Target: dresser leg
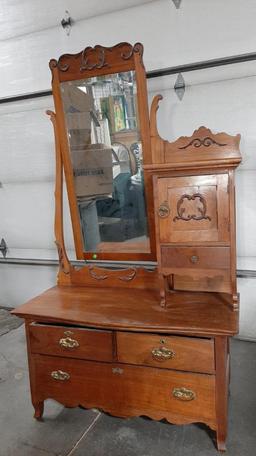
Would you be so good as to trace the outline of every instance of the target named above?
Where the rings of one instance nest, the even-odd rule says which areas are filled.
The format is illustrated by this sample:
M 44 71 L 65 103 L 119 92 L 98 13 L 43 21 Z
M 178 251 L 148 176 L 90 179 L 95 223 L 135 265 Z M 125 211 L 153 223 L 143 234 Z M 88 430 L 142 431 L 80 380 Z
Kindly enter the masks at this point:
M 44 410 L 44 401 L 41 402 L 33 403 L 34 409 L 35 409 L 34 418 L 41 421 L 42 417 Z
M 217 443 L 217 447 L 218 451 L 222 451 L 222 452 L 226 451 L 226 438 L 224 438 L 219 435 L 218 436 L 218 431 L 217 433 L 217 439 L 216 437 Z
M 217 448 L 220 451 L 225 451 L 226 449 L 227 426 L 228 412 L 228 392 L 229 380 L 228 357 L 228 338 L 224 336 L 215 336 L 215 349 L 216 371 L 216 414 L 217 428 L 216 432 Z

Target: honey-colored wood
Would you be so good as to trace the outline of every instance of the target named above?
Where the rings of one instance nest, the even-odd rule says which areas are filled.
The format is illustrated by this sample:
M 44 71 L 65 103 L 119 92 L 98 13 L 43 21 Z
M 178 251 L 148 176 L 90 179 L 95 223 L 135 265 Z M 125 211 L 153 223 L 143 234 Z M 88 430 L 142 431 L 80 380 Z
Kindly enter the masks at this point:
M 160 242 L 165 243 L 184 243 L 203 242 L 229 242 L 229 227 L 228 186 L 228 174 L 224 175 L 219 174 L 217 175 L 195 176 L 164 178 L 159 178 L 157 182 L 157 189 L 158 195 L 156 203 L 156 212 L 158 211 L 160 234 Z M 164 204 L 169 210 L 169 215 L 162 217 L 159 214 L 159 208 Z M 178 211 L 185 211 L 180 219 Z M 186 220 L 191 214 L 195 219 Z M 204 208 L 199 198 L 206 204 Z M 199 212 L 205 208 L 205 214 Z
M 211 375 L 197 374 L 161 369 L 120 364 L 109 364 L 68 359 L 59 357 L 33 355 L 32 360 L 35 367 L 36 379 L 37 402 L 41 402 L 48 398 L 52 398 L 69 407 L 81 405 L 87 408 L 96 407 L 112 414 L 125 417 L 132 416 L 145 415 L 159 420 L 164 418 L 173 423 L 179 424 L 203 421 L 214 429 L 216 428 L 215 411 L 215 376 Z M 195 393 L 195 398 L 190 401 L 177 400 L 173 395 L 174 388 L 185 388 L 191 390 Z M 71 377 L 65 381 L 52 379 L 51 373 L 58 370 L 66 373 Z
M 76 253 L 78 259 L 83 259 L 83 242 L 78 209 L 74 184 L 73 171 L 69 154 L 69 143 L 66 131 L 66 126 L 62 99 L 61 95 L 59 75 L 57 67 L 53 65 L 52 70 L 52 88 L 56 114 L 56 125 L 55 132 L 57 136 L 57 140 L 60 146 L 61 158 L 65 173 L 65 178 L 70 209 Z M 58 155 L 58 148 L 56 144 L 56 152 Z
M 64 239 L 63 216 L 63 168 L 59 136 L 57 132 L 56 114 L 52 111 L 48 110 L 46 113 L 50 116 L 50 119 L 53 125 L 54 130 L 55 144 L 55 161 L 56 165 L 55 172 L 55 213 L 54 224 L 55 242 L 57 247 L 59 258 L 59 266 L 61 271 L 65 274 L 69 274 L 71 269 L 71 265 L 67 256 Z
M 68 138 L 67 134 L 63 104 L 61 97 L 61 82 L 79 80 L 98 76 L 126 71 L 134 70 L 137 84 L 137 99 L 140 129 L 140 137 L 143 149 L 143 162 L 146 164 L 152 164 L 147 96 L 145 71 L 142 59 L 143 53 L 143 47 L 139 42 L 133 46 L 128 43 L 123 42 L 111 47 L 96 46 L 86 48 L 78 54 L 64 54 L 58 60 L 52 59 L 49 64 L 52 72 L 52 87 L 56 113 L 56 119 L 57 127 L 56 131 L 60 145 L 65 174 L 76 251 L 77 259 L 92 259 L 96 252 L 84 252 L 84 248 L 73 176 L 73 170 L 71 162 Z M 134 252 L 130 250 L 126 252 L 108 251 L 105 250 L 97 252 L 97 260 L 103 260 L 136 261 L 153 261 L 156 259 L 155 248 L 155 241 L 153 217 L 151 215 L 148 219 L 148 226 L 150 247 L 149 251 Z M 145 191 L 145 201 L 149 213 L 152 212 L 153 203 L 150 194 L 150 183 L 146 177 L 144 181 Z
M 234 183 L 234 170 L 241 161 L 239 149 L 240 135 L 230 136 L 225 133 L 213 134 L 209 129 L 202 127 L 195 131 L 191 137 L 182 137 L 172 143 L 161 139 L 157 130 L 156 114 L 161 96 L 156 96 L 153 100 L 150 113 L 151 141 L 152 155 L 155 161 L 146 168 L 147 172 L 151 172 L 153 176 L 154 188 L 157 255 L 159 276 L 160 300 L 161 306 L 165 307 L 168 288 L 173 289 L 197 291 L 213 291 L 226 292 L 232 295 L 232 310 L 238 310 L 238 298 L 236 289 L 235 218 Z M 214 246 L 216 250 L 207 250 L 208 246 Z M 193 247 L 197 245 L 199 250 Z M 211 251 L 211 257 L 207 256 Z
M 68 275 L 60 271 L 59 276 L 59 283 L 62 285 L 70 285 L 86 287 L 107 288 L 113 288 L 152 289 L 158 289 L 159 284 L 157 271 L 140 267 L 132 267 L 112 269 L 100 267 L 95 265 L 86 265 L 80 268 L 72 267 Z
M 139 334 L 123 332 L 117 332 L 117 358 L 119 362 L 156 367 L 166 369 L 171 369 L 213 374 L 215 372 L 214 351 L 214 343 L 213 339 L 203 339 L 188 337 L 178 337 L 162 335 L 144 334 Z M 164 346 L 164 350 L 169 350 L 171 358 L 162 357 L 157 358 L 152 355 L 152 350 L 157 349 L 162 349 Z
M 88 47 L 78 54 L 72 55 L 66 54 L 50 62 L 53 78 L 52 84 L 56 113 L 48 112 L 54 127 L 56 156 L 55 219 L 55 235 L 59 256 L 58 285 L 14 310 L 13 314 L 25 318 L 31 395 L 36 420 L 42 418 L 45 399 L 52 398 L 69 407 L 82 406 L 87 408 L 96 407 L 116 416 L 127 417 L 143 415 L 159 420 L 163 419 L 176 424 L 203 422 L 216 431 L 217 449 L 224 451 L 227 432 L 227 412 L 230 369 L 229 337 L 238 333 L 239 301 L 236 284 L 235 215 L 235 195 L 234 172 L 241 160 L 239 149 L 240 135 L 232 136 L 225 133 L 213 134 L 207 127 L 201 127 L 189 137 L 182 137 L 171 143 L 162 139 L 158 134 L 156 114 L 161 96 L 154 97 L 149 121 L 145 72 L 142 60 L 143 46 L 139 44 L 120 43 L 112 48 L 98 46 Z M 149 249 L 144 242 L 140 253 L 135 251 L 141 240 L 127 244 L 127 251 L 120 254 L 117 242 L 110 253 L 103 242 L 96 259 L 128 261 L 127 266 L 113 265 L 102 268 L 99 263 L 83 263 L 78 267 L 71 264 L 66 254 L 63 223 L 63 170 L 66 179 L 77 258 L 90 260 L 92 252 L 84 251 L 61 94 L 60 82 L 71 81 L 134 69 L 136 75 L 139 119 L 144 161 L 144 177 L 149 233 Z M 146 268 L 132 262 L 158 259 L 156 264 L 150 264 Z
M 217 438 L 217 446 L 218 450 L 222 451 L 226 451 L 226 444 L 228 412 L 228 396 L 229 374 L 228 346 L 228 341 L 227 337 L 216 337 L 215 340 L 216 373 L 216 406 L 217 428 L 216 436 Z
M 235 335 L 238 331 L 238 313 L 231 310 L 229 306 L 232 302 L 232 295 L 217 293 L 201 293 L 179 292 L 168 294 L 166 308 L 162 309 L 159 306 L 159 299 L 158 290 L 144 289 L 136 289 L 133 293 L 130 289 L 120 288 L 102 288 L 67 286 L 58 286 L 52 288 L 11 312 L 23 318 L 43 322 L 53 322 L 90 327 L 94 328 L 132 330 L 132 331 L 168 333 L 203 336 L 226 335 Z
M 109 361 L 113 361 L 113 335 L 111 331 L 101 331 L 71 327 L 48 325 L 32 323 L 29 327 L 29 335 L 32 353 L 44 354 L 58 356 L 76 358 L 91 360 Z
M 163 267 L 168 268 L 175 270 L 178 268 L 205 269 L 230 269 L 230 247 L 199 247 L 195 246 L 191 247 L 177 247 L 161 245 L 161 253 L 162 263 Z

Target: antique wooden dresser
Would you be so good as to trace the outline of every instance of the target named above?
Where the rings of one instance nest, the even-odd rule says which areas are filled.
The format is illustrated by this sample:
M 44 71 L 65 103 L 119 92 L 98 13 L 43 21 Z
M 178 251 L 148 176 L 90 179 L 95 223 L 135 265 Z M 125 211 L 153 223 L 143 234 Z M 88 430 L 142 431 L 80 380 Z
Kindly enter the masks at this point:
M 225 450 L 229 379 L 229 338 L 238 332 L 239 301 L 236 286 L 235 219 L 234 171 L 241 159 L 239 149 L 240 136 L 231 136 L 225 133 L 214 134 L 202 126 L 190 137 L 183 137 L 172 143 L 163 140 L 157 135 L 156 116 L 160 95 L 153 100 L 149 120 L 144 67 L 142 61 L 142 44 L 121 43 L 111 48 L 89 47 L 77 55 L 64 55 L 50 63 L 56 113 L 49 112 L 54 127 L 56 148 L 55 233 L 60 265 L 57 285 L 14 311 L 17 316 L 25 317 L 32 402 L 37 420 L 42 417 L 45 399 L 54 399 L 68 407 L 82 406 L 86 408 L 95 407 L 119 417 L 147 416 L 157 420 L 164 419 L 174 424 L 204 423 L 216 432 L 216 442 L 218 450 Z M 66 182 L 77 258 L 80 262 L 74 266 L 67 257 L 64 240 L 63 211 L 63 169 Z

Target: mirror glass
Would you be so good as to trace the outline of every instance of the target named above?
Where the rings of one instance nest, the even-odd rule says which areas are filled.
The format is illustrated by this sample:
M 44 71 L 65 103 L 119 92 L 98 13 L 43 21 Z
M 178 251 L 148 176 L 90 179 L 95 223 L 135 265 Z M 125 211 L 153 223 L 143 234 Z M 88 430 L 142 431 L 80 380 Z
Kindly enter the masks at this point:
M 70 154 L 73 171 L 74 184 L 81 224 L 85 252 L 110 252 L 145 253 L 150 252 L 142 167 L 143 161 L 143 155 L 137 106 L 136 80 L 134 71 L 131 71 L 61 83 L 61 91 L 68 135 Z

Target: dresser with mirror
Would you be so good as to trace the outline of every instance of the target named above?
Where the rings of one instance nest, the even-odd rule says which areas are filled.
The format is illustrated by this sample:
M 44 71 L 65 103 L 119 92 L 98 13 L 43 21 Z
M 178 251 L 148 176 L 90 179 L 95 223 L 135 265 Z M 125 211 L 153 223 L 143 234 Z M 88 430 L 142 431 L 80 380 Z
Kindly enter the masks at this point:
M 118 417 L 146 416 L 158 420 L 164 419 L 173 424 L 203 423 L 216 432 L 216 446 L 224 451 L 227 432 L 227 416 L 230 360 L 229 339 L 238 332 L 239 299 L 236 287 L 235 219 L 234 171 L 241 160 L 239 149 L 240 136 L 231 136 L 225 133 L 214 134 L 207 128 L 201 127 L 190 137 L 183 137 L 172 143 L 163 140 L 158 133 L 156 117 L 160 96 L 154 98 L 149 116 L 142 44 L 120 43 L 111 48 L 100 46 L 88 47 L 78 54 L 66 54 L 50 62 L 55 112 L 48 111 L 55 132 L 56 171 L 55 194 L 55 235 L 59 258 L 57 285 L 13 311 L 25 319 L 32 401 L 36 419 L 42 419 L 45 399 L 53 399 L 68 407 L 97 408 Z M 68 196 L 77 262 L 72 265 L 65 248 L 63 210 L 63 194 L 64 176 Z

